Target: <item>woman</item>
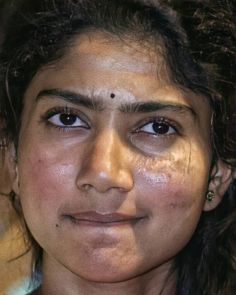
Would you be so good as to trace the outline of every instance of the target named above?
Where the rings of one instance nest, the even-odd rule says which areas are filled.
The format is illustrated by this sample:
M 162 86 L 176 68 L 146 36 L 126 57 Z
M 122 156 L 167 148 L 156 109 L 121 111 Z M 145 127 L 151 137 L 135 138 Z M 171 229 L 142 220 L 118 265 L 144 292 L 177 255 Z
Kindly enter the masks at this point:
M 233 128 L 235 117 L 235 43 L 233 27 L 233 8 L 228 1 L 211 4 L 199 1 L 166 4 L 170 1 L 53 0 L 25 1 L 19 2 L 8 24 L 1 54 L 1 116 L 4 123 L 3 138 L 7 138 L 15 159 L 11 198 L 22 214 L 31 235 L 34 249 L 33 274 L 41 275 L 40 285 L 34 294 L 48 295 L 93 294 L 146 294 L 179 295 L 230 294 L 233 271 L 233 240 L 235 233 L 235 202 L 233 194 L 233 169 L 235 165 L 235 134 Z

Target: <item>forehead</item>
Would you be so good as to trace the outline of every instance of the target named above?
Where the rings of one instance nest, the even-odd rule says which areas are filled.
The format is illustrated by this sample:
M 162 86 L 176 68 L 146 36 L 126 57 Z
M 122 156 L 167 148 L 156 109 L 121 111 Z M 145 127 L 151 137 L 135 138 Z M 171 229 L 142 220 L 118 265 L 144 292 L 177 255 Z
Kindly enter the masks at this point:
M 169 78 L 168 67 L 165 61 L 162 44 L 157 45 L 151 40 L 144 40 L 142 44 L 137 40 L 132 39 L 128 36 L 120 38 L 99 31 L 80 35 L 72 40 L 66 49 L 64 56 L 52 65 L 42 68 L 37 74 L 33 80 L 29 88 L 34 90 L 35 94 L 30 97 L 36 97 L 37 93 L 45 89 L 58 89 L 63 88 L 67 90 L 71 90 L 90 97 L 103 98 L 110 92 L 115 91 L 117 96 L 123 100 L 147 100 L 158 99 L 173 102 L 180 102 L 195 103 L 196 98 L 205 102 L 205 98 L 195 95 L 176 86 Z
M 156 66 L 164 62 L 164 58 L 162 56 L 162 48 L 161 44 L 154 47 L 154 42 L 150 39 L 146 39 L 142 41 L 135 39 L 128 35 L 126 36 L 120 37 L 97 31 L 99 32 L 81 35 L 73 40 L 72 45 L 67 52 L 65 59 L 77 58 L 82 63 L 85 58 L 87 62 L 92 61 L 94 66 L 98 65 L 99 67 L 108 68 L 110 69 L 111 64 L 116 71 L 122 70 L 133 71 L 143 73 L 149 72 L 157 67 Z M 103 58 L 106 57 L 106 60 Z
M 64 57 L 54 64 L 54 70 L 60 72 L 71 71 L 81 73 L 78 82 L 82 79 L 89 81 L 91 87 L 98 79 L 97 73 L 102 74 L 103 78 L 115 87 L 118 83 L 118 77 L 120 84 L 122 76 L 126 75 L 127 81 L 131 82 L 135 75 L 138 77 L 152 75 L 160 83 L 163 79 L 162 83 L 171 84 L 166 82 L 168 75 L 166 68 L 164 59 L 162 56 L 162 50 L 161 46 L 156 46 L 155 50 L 151 41 L 147 40 L 140 44 L 140 41 L 132 40 L 130 36 L 118 37 L 107 33 L 103 33 L 98 31 L 81 35 L 73 39 L 73 40 L 66 49 Z M 93 88 L 97 88 L 95 84 Z M 111 72 L 113 73 L 111 77 Z

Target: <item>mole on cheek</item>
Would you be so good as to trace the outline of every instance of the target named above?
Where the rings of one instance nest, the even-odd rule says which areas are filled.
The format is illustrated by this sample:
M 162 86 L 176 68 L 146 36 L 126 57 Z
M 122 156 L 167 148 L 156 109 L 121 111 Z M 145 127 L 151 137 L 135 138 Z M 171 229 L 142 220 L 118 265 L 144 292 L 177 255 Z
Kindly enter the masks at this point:
M 113 93 L 111 93 L 110 96 L 113 100 L 115 98 L 115 94 Z

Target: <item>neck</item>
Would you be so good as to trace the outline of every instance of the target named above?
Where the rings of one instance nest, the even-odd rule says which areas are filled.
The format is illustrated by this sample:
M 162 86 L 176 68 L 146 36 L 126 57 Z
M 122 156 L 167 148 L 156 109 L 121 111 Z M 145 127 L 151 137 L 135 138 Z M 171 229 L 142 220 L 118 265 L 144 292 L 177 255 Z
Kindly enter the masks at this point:
M 171 267 L 171 262 L 166 263 L 158 267 L 151 270 L 146 273 L 122 282 L 108 283 L 89 281 L 71 272 L 63 266 L 60 265 L 50 257 L 44 257 L 43 272 L 43 279 L 41 287 L 35 294 L 40 295 L 85 295 L 83 294 L 98 295 L 102 294 L 105 295 L 175 295 L 176 276 Z

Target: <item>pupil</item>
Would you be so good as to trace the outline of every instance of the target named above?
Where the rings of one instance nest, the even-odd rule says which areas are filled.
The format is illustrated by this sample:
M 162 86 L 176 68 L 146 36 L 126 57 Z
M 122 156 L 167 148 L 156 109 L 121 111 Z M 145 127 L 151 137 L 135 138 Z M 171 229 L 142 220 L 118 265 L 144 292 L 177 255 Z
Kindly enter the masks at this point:
M 169 130 L 169 126 L 167 124 L 163 123 L 153 123 L 153 129 L 156 133 L 160 134 L 164 134 L 168 133 Z
M 76 119 L 76 116 L 68 114 L 61 114 L 60 117 L 60 121 L 65 125 L 73 125 L 71 124 L 75 123 Z

